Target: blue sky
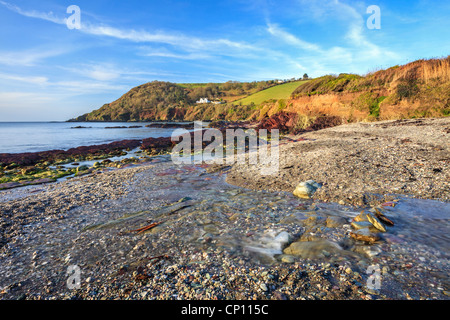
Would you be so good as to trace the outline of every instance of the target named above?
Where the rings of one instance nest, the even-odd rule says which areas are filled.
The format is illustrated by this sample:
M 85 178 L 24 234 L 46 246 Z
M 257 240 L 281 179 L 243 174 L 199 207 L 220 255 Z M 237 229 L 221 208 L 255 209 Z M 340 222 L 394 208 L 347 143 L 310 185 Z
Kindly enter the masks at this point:
M 133 87 L 154 80 L 177 82 L 225 82 L 229 80 L 252 81 L 300 77 L 305 73 L 313 77 L 344 72 L 361 74 L 423 58 L 441 57 L 450 54 L 450 1 L 417 1 L 283 0 L 163 1 L 112 1 L 0 0 L 0 121 L 23 121 L 66 120 L 90 111 L 116 99 Z M 370 16 L 366 11 L 371 4 L 380 7 L 381 29 L 369 29 L 365 23 Z M 81 11 L 81 29 L 69 29 L 65 20 L 72 15 L 66 11 L 70 5 L 77 5 Z

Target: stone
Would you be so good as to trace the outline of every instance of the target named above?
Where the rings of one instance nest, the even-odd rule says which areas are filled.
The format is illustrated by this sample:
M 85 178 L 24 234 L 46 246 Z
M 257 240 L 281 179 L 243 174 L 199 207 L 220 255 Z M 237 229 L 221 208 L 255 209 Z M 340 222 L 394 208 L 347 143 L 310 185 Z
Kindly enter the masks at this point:
M 301 221 L 303 225 L 304 226 L 309 227 L 314 226 L 318 224 L 319 224 L 320 220 L 324 218 L 318 217 L 314 212 L 314 215 L 312 215 L 306 219 L 305 219 Z
M 362 212 L 352 220 L 358 222 L 366 221 L 369 221 L 367 217 L 367 215 L 364 211 L 360 211 Z
M 326 240 L 319 240 L 317 241 L 302 241 L 294 242 L 283 251 L 286 254 L 294 255 L 299 256 L 305 259 L 311 259 L 320 257 L 324 257 L 323 250 L 329 253 L 338 252 L 342 251 L 342 248 L 336 243 Z
M 82 166 L 77 167 L 77 172 L 85 171 L 89 169 L 89 167 L 85 165 L 80 165 Z
M 271 116 L 267 118 L 261 120 L 257 127 L 258 130 L 263 129 L 271 130 L 276 128 L 282 132 L 288 132 L 294 130 L 298 117 L 298 113 L 288 112 L 284 112 L 282 111 Z
M 371 214 L 367 214 L 367 219 L 368 217 L 369 222 L 373 224 L 373 226 L 382 232 L 386 232 L 386 228 L 384 226 L 376 217 Z
M 329 228 L 335 228 L 340 227 L 348 222 L 347 221 L 345 218 L 341 217 L 333 216 L 329 216 L 326 220 L 326 226 Z
M 291 255 L 282 255 L 281 258 L 281 262 L 288 263 L 294 263 L 295 260 L 293 256 Z
M 381 239 L 377 233 L 373 233 L 368 229 L 370 228 L 364 228 L 366 229 L 355 230 L 357 231 L 350 232 L 350 235 L 353 239 L 361 241 L 364 241 L 368 243 L 373 243 Z
M 374 226 L 368 221 L 359 221 L 361 222 L 356 221 L 352 221 L 351 224 L 352 227 L 357 230 L 368 228 L 370 229 L 370 228 Z
M 310 199 L 312 196 L 316 191 L 318 189 L 322 186 L 313 180 L 307 180 L 309 181 L 300 182 L 292 193 L 296 196 L 303 199 Z
M 294 215 L 290 215 L 281 219 L 280 222 L 282 224 L 295 224 L 299 223 L 299 219 Z M 231 219 L 230 220 L 234 217 L 233 216 L 229 218 Z
M 356 246 L 354 250 L 356 252 L 363 254 L 369 258 L 376 256 L 381 253 L 381 249 L 375 246 L 369 246 L 363 245 L 365 246 Z
M 37 172 L 37 169 L 34 167 L 25 167 L 24 169 L 23 167 L 21 171 L 22 175 L 26 175 L 33 174 Z
M 375 213 L 376 217 L 380 220 L 385 224 L 390 226 L 394 226 L 394 222 L 388 218 L 376 208 L 375 209 Z
M 208 224 L 203 227 L 203 228 L 205 232 L 206 233 L 210 233 L 214 235 L 220 234 L 220 230 L 219 229 L 216 225 L 212 224 Z

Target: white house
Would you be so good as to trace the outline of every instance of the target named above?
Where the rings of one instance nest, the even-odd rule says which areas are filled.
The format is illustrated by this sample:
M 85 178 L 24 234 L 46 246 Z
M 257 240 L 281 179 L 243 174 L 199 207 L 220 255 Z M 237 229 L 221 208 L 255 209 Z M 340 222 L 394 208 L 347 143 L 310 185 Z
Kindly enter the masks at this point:
M 212 102 L 207 98 L 200 98 L 200 100 L 195 102 L 198 104 L 209 103 Z

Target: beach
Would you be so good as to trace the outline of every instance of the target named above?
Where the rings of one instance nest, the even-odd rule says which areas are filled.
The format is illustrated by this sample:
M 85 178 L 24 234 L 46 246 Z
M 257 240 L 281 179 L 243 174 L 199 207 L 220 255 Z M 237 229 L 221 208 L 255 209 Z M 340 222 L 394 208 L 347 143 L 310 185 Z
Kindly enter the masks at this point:
M 356 300 L 391 299 L 449 299 L 449 241 L 449 145 L 450 119 L 439 119 L 420 119 L 347 124 L 322 130 L 283 137 L 280 142 L 280 170 L 275 176 L 262 176 L 257 167 L 238 163 L 232 166 L 217 166 L 206 164 L 174 165 L 168 155 L 159 155 L 120 167 L 91 170 L 88 174 L 67 180 L 0 191 L 0 299 L 82 299 L 185 300 L 264 299 L 285 300 L 352 299 Z M 353 238 L 355 220 L 361 211 L 375 215 L 378 211 L 395 224 L 378 233 L 379 239 L 370 244 Z M 298 183 L 313 180 L 321 185 L 309 199 L 301 199 L 292 194 Z M 67 272 L 74 266 L 79 270 L 75 282 L 69 282 L 75 276 Z

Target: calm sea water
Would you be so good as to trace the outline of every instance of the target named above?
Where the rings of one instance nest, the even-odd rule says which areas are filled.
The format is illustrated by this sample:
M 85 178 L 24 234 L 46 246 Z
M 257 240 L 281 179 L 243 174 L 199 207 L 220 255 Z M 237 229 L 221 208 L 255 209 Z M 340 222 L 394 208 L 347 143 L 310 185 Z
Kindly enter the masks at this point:
M 50 122 L 0 122 L 0 153 L 12 153 L 35 152 L 59 149 L 60 150 L 66 150 L 74 147 L 101 144 L 128 139 L 142 139 L 152 137 L 170 137 L 174 129 L 152 128 L 145 127 L 146 123 L 102 123 Z M 138 125 L 143 127 L 141 128 L 111 129 L 105 129 L 105 127 L 120 126 L 128 126 Z M 91 127 L 80 129 L 71 129 L 77 126 Z

